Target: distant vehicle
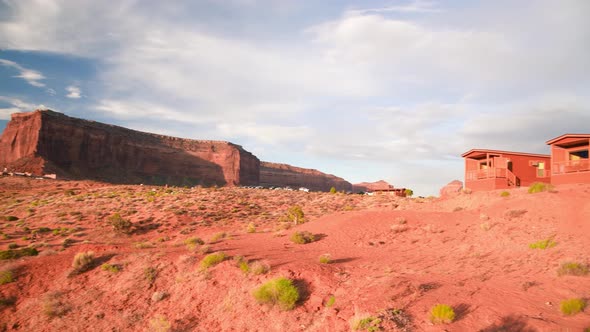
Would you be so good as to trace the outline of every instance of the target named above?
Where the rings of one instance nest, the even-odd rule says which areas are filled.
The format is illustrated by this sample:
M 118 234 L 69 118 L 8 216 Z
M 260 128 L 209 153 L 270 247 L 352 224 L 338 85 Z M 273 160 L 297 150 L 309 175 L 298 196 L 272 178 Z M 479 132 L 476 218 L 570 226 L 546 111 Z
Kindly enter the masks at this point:
M 300 187 L 299 190 L 300 191 L 307 192 L 311 191 L 309 189 L 304 187 Z

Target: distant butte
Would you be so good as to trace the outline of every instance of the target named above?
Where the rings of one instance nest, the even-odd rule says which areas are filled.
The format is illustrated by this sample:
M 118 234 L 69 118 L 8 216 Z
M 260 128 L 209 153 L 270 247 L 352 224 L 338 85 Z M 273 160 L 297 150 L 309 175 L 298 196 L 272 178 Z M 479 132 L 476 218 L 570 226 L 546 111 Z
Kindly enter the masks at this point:
M 0 137 L 0 167 L 17 172 L 28 172 L 36 175 L 53 174 L 62 179 L 88 179 L 116 183 L 133 183 L 183 185 L 217 185 L 221 186 L 254 185 L 304 187 L 318 191 L 329 191 L 332 186 L 340 190 L 352 190 L 352 185 L 343 179 L 314 170 L 280 164 L 260 162 L 258 158 L 238 145 L 225 141 L 193 140 L 147 133 L 107 124 L 71 117 L 49 110 L 37 110 L 29 113 L 16 113 L 11 115 L 11 120 Z

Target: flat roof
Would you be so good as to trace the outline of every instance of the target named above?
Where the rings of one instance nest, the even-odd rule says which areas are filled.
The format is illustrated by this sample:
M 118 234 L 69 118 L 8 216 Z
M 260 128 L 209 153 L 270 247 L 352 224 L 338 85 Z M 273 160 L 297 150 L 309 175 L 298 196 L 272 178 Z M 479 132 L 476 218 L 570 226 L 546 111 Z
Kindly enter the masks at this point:
M 566 138 L 590 138 L 590 134 L 575 134 L 567 133 L 547 141 L 546 144 L 550 145 L 555 143 Z
M 503 154 L 519 155 L 543 158 L 550 158 L 550 154 L 537 154 L 521 152 L 509 151 L 498 150 L 484 149 L 472 149 L 460 155 L 464 158 L 472 154 L 488 153 Z

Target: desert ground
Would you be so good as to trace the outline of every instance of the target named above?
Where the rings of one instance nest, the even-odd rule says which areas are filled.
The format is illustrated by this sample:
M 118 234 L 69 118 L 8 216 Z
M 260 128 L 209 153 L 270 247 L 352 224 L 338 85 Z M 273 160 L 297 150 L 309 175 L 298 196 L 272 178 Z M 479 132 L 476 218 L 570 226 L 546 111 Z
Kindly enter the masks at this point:
M 0 315 L 0 331 L 486 331 L 584 331 L 590 328 L 590 308 L 570 315 L 562 313 L 561 302 L 572 298 L 587 301 L 590 296 L 590 276 L 587 271 L 590 253 L 590 184 L 561 186 L 539 193 L 529 193 L 525 187 L 507 191 L 461 192 L 451 197 L 405 198 L 386 195 L 370 196 L 243 188 L 192 188 L 116 185 L 86 181 L 37 180 L 30 178 L 4 177 L 0 179 Z M 254 294 L 263 283 L 281 277 L 287 278 L 300 294 L 292 306 L 263 303 Z M 455 318 L 446 323 L 432 322 L 430 312 L 435 304 L 446 304 L 454 310 Z M 310 232 L 315 240 L 301 245 L 292 241 L 294 232 Z M 288 212 L 298 205 L 303 215 Z M 217 253 L 217 261 L 206 258 Z

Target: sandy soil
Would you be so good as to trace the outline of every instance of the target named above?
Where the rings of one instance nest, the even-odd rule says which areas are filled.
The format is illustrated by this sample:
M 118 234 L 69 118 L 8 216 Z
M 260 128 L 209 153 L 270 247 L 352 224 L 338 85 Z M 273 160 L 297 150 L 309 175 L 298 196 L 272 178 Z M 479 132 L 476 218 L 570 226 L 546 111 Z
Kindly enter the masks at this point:
M 528 194 L 525 188 L 511 190 L 509 197 L 501 197 L 500 191 L 467 194 L 445 199 L 400 198 L 391 196 L 369 196 L 230 188 L 171 188 L 140 186 L 119 186 L 90 182 L 69 182 L 0 177 L 0 217 L 13 216 L 19 220 L 0 221 L 0 249 L 36 247 L 40 255 L 0 261 L 0 271 L 11 271 L 14 281 L 0 285 L 0 331 L 351 331 L 355 321 L 369 316 L 380 319 L 374 331 L 582 331 L 590 326 L 590 309 L 569 317 L 559 312 L 562 299 L 590 297 L 590 276 L 557 275 L 563 262 L 590 263 L 590 185 L 561 186 L 552 192 Z M 302 295 L 295 309 L 288 311 L 257 303 L 251 292 L 263 282 L 281 276 L 292 279 Z M 450 305 L 457 314 L 453 323 L 435 325 L 429 321 L 429 310 L 438 302 Z M 246 274 L 236 265 L 236 256 L 270 265 L 267 274 Z M 72 263 L 76 253 L 94 251 L 94 259 L 86 272 L 73 273 Z M 130 235 L 115 233 L 108 218 L 117 213 L 134 224 Z M 228 259 L 204 271 L 199 266 L 206 251 L 227 253 Z M 288 208 L 299 204 L 305 214 L 306 223 L 294 226 L 285 217 Z M 318 240 L 307 244 L 294 244 L 289 237 L 296 231 L 310 231 Z M 551 238 L 557 245 L 544 250 L 529 248 L 529 244 Z M 194 236 L 205 240 L 205 245 L 185 245 L 185 240 Z M 120 267 L 119 273 L 101 269 L 104 263 Z M 321 265 L 318 257 L 329 253 L 332 262 Z M 257 231 L 247 232 L 251 222 Z M 72 244 L 63 246 L 66 238 Z

